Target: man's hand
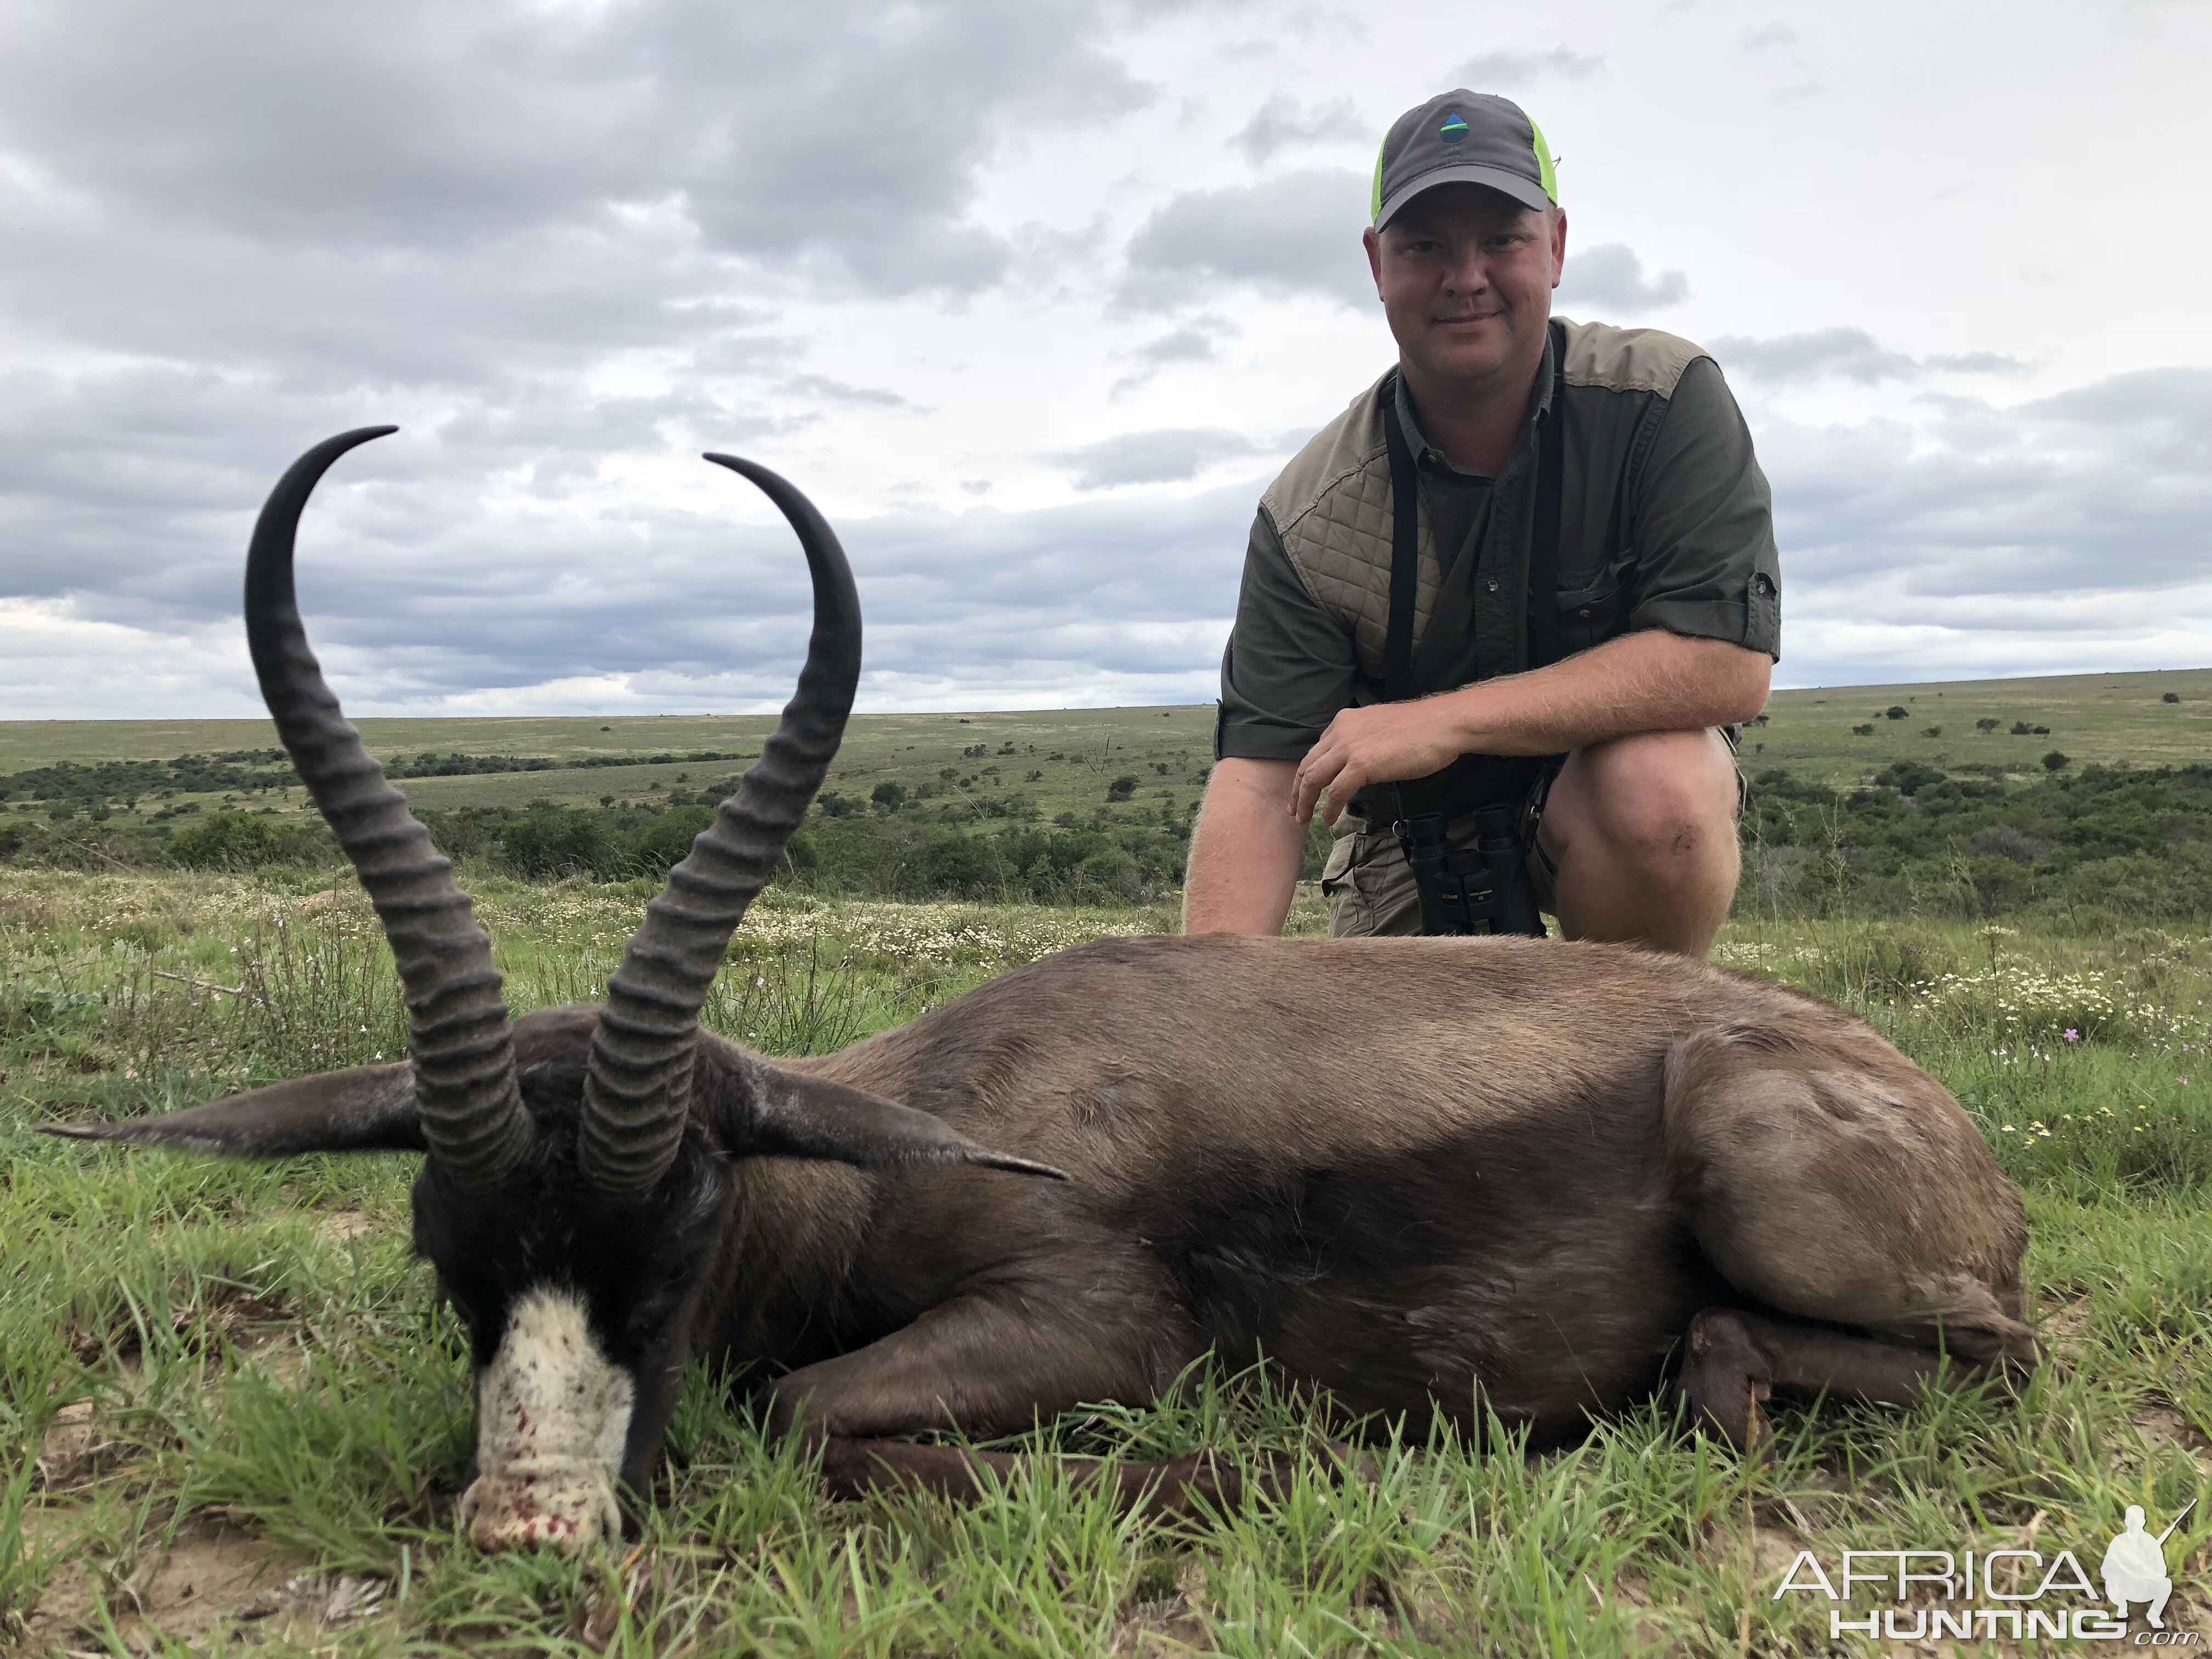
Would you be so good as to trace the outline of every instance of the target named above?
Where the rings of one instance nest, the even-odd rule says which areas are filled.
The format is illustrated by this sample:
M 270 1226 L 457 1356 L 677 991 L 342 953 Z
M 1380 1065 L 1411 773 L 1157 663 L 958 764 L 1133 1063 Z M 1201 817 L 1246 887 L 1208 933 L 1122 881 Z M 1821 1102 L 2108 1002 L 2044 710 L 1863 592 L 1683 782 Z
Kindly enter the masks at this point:
M 1333 826 L 1354 793 L 1367 783 L 1402 781 L 1427 776 L 1467 753 L 1530 757 L 1572 751 L 1607 739 L 1646 732 L 1692 731 L 1752 719 L 1765 703 L 1771 664 L 1764 653 L 1713 639 L 1680 636 L 1654 628 L 1624 635 L 1545 668 L 1489 680 L 1416 701 L 1345 709 L 1336 716 L 1297 770 L 1290 807 L 1294 818 L 1304 823 L 1325 790 L 1328 797 L 1324 822 Z
M 1424 777 L 1451 763 L 1463 752 L 1454 711 L 1443 698 L 1346 708 L 1339 713 L 1297 768 L 1290 811 L 1300 824 L 1307 823 L 1324 791 L 1328 797 L 1323 822 L 1333 828 L 1355 793 L 1369 783 L 1401 781 Z

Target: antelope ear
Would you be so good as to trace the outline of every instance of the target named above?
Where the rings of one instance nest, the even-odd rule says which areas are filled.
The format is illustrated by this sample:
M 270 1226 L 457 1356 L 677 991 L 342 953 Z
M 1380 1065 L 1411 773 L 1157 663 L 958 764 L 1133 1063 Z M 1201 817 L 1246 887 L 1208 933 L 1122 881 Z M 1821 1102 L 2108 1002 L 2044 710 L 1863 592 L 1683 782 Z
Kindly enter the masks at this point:
M 936 1117 L 857 1089 L 766 1063 L 757 1063 L 757 1069 L 713 1091 L 707 1116 L 718 1146 L 731 1158 L 781 1156 L 842 1163 L 866 1170 L 889 1170 L 928 1165 L 967 1164 L 1064 1181 L 1067 1175 L 1047 1164 L 992 1151 L 966 1138 Z
M 295 1079 L 166 1115 L 118 1122 L 41 1126 L 45 1133 L 74 1139 L 126 1142 L 269 1160 L 313 1152 L 424 1151 L 418 1115 L 411 1064 L 402 1060 Z

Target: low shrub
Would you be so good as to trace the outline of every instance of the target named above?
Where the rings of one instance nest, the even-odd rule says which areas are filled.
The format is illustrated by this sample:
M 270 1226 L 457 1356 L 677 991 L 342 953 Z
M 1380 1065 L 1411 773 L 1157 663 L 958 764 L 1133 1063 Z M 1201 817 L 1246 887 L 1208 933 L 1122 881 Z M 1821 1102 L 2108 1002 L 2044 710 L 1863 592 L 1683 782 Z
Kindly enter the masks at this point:
M 264 814 L 227 811 L 212 813 L 174 833 L 167 845 L 169 859 L 189 868 L 240 871 L 284 865 L 313 865 L 330 862 L 337 854 L 334 840 L 320 824 Z

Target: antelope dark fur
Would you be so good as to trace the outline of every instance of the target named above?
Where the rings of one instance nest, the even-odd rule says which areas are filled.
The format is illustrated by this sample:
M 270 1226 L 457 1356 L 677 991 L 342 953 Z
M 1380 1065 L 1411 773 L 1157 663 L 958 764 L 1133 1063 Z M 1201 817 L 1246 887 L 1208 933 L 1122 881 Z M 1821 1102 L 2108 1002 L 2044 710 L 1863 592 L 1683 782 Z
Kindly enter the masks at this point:
M 480 1544 L 586 1546 L 620 1527 L 614 1491 L 648 1496 L 687 1359 L 699 1356 L 763 1393 L 772 1425 L 807 1437 L 838 1491 L 899 1480 L 961 1495 L 1006 1458 L 897 1442 L 923 1430 L 1006 1435 L 1085 1401 L 1154 1402 L 1197 1360 L 1268 1364 L 1370 1421 L 1502 1423 L 1543 1445 L 1669 1388 L 1692 1425 L 1755 1449 L 1774 1392 L 1903 1403 L 1924 1387 L 2015 1376 L 2037 1362 L 2022 1304 L 2023 1206 L 1957 1102 L 1861 1021 L 1818 998 L 1705 964 L 1624 947 L 1502 938 L 1302 941 L 1213 937 L 1103 940 L 1014 971 L 908 1024 L 824 1058 L 770 1060 L 697 1029 L 608 1043 L 598 1006 L 547 1010 L 513 1022 L 511 1070 L 457 1076 L 432 1122 L 408 1063 L 301 1079 L 167 1117 L 57 1132 L 250 1156 L 411 1146 L 428 1152 L 414 1194 L 415 1238 L 471 1332 L 480 1407 L 478 1468 L 462 1510 Z M 749 796 L 691 884 L 723 881 L 732 927 L 833 753 L 859 662 L 855 607 L 824 672 L 821 614 L 809 676 L 785 721 L 817 731 Z M 1243 1474 L 1205 1455 L 1151 1468 L 1082 1468 L 1153 1508 L 1235 1498 Z M 818 606 L 843 557 L 802 497 L 768 475 L 814 562 Z M 624 1127 L 662 1097 L 621 1093 L 690 1067 L 658 1127 Z M 291 672 L 321 687 L 301 635 Z M 314 480 L 287 476 L 292 515 Z

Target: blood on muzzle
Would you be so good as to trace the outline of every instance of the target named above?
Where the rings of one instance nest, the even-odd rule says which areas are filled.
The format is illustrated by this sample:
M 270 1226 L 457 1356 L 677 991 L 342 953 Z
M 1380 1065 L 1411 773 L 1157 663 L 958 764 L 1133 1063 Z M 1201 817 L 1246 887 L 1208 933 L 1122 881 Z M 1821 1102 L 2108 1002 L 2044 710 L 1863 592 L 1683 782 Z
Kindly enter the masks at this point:
M 614 1491 L 635 1402 L 630 1375 L 607 1359 L 590 1329 L 581 1301 L 565 1291 L 539 1290 L 520 1297 L 509 1313 L 498 1351 L 478 1375 L 477 1478 L 461 1498 L 460 1515 L 472 1541 L 488 1550 L 550 1544 L 574 1552 L 621 1534 L 621 1516 Z

